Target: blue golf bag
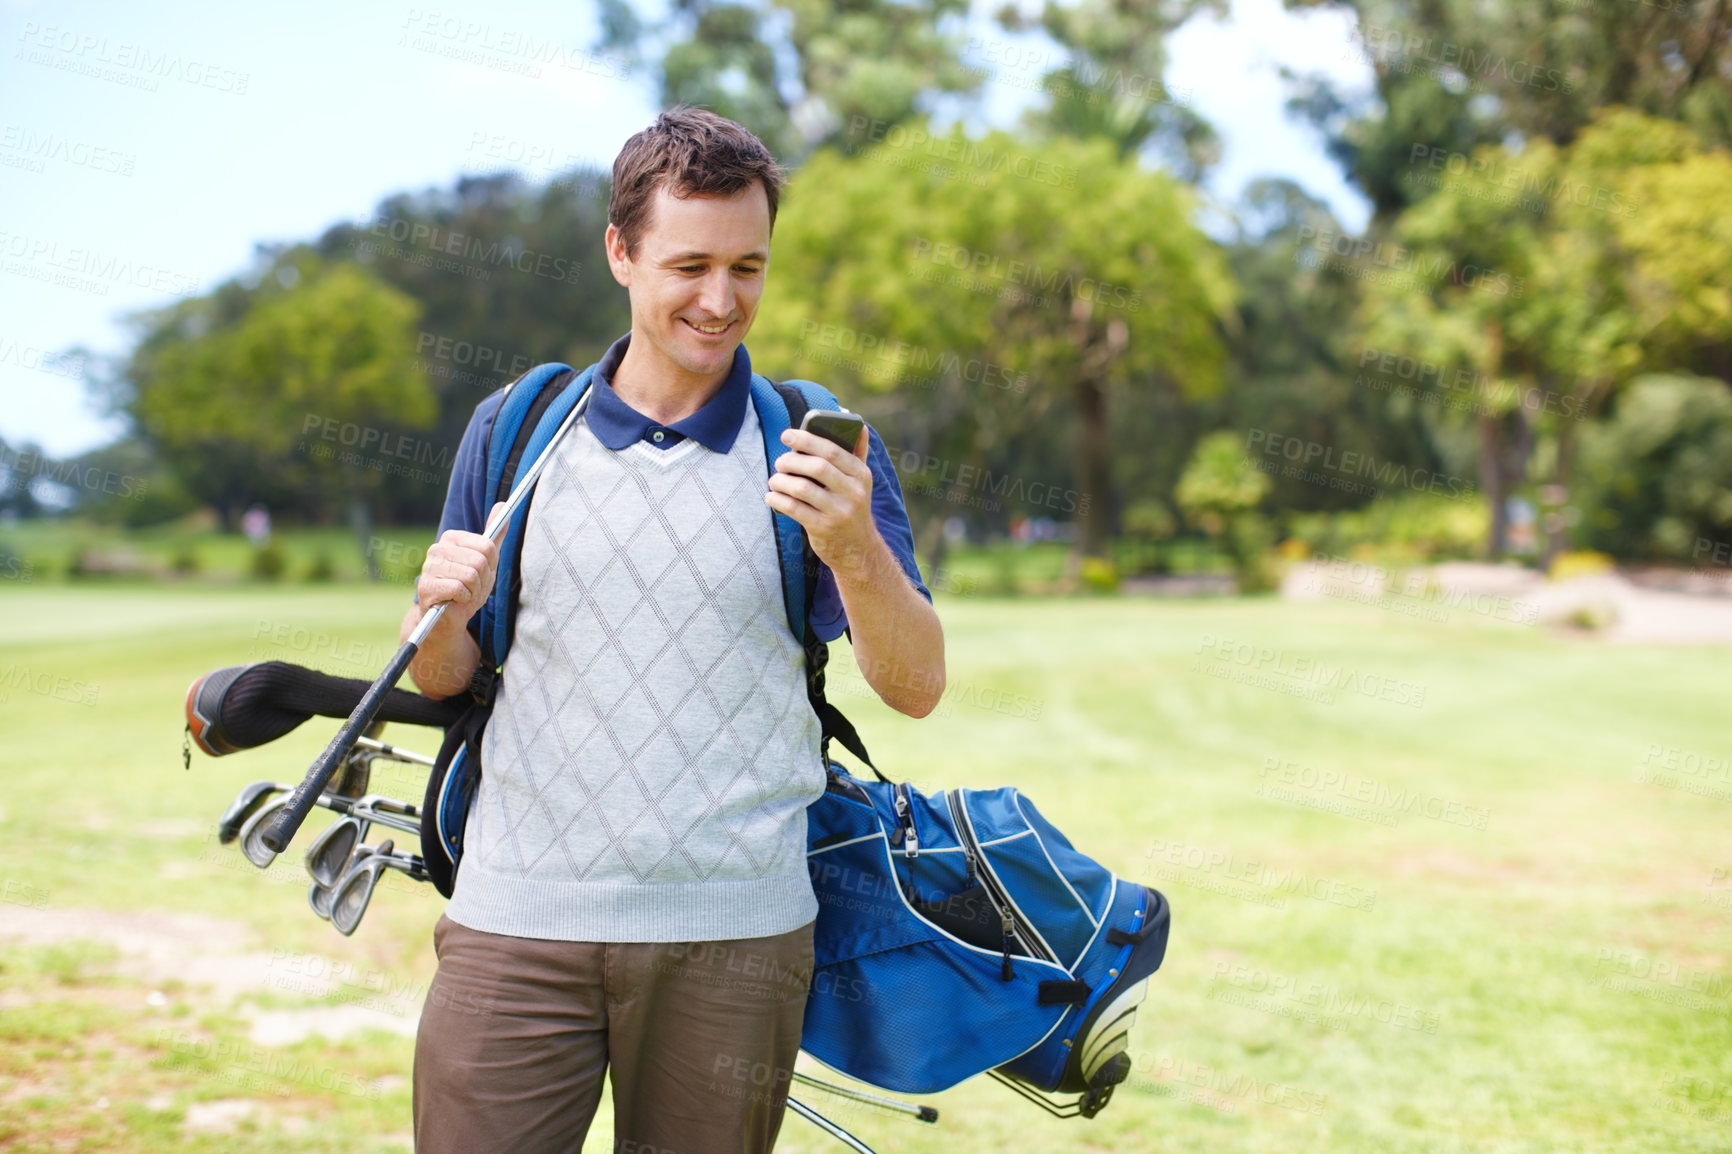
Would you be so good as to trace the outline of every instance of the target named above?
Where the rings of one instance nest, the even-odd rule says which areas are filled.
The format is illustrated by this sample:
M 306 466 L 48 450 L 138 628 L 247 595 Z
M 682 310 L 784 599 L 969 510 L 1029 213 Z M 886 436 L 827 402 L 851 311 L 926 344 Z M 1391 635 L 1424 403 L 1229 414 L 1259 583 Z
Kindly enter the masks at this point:
M 842 1073 L 882 1088 L 905 1093 L 935 1093 L 985 1070 L 1056 1115 L 1093 1117 L 1131 1070 L 1127 1036 L 1148 979 L 1163 960 L 1170 924 L 1169 904 L 1160 892 L 1119 878 L 1079 851 L 1014 788 L 944 791 L 928 797 L 904 784 L 856 779 L 832 761 L 827 794 L 808 808 L 809 868 L 820 907 L 815 929 L 815 974 L 805 1013 L 802 1047 Z M 1053 1103 L 1045 1093 L 1080 1094 L 1069 1103 Z

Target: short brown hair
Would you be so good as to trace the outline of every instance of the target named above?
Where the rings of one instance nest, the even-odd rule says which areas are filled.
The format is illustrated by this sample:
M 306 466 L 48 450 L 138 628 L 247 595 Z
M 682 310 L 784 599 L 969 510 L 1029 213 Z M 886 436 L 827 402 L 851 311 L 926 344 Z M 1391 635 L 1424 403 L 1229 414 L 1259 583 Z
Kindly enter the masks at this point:
M 666 185 L 672 195 L 681 199 L 695 195 L 734 196 L 760 180 L 766 193 L 772 231 L 777 213 L 779 191 L 787 176 L 765 145 L 745 127 L 707 110 L 679 104 L 661 113 L 653 125 L 629 138 L 613 164 L 609 219 L 623 237 L 628 255 L 634 258 L 643 232 L 647 227 L 656 190 Z

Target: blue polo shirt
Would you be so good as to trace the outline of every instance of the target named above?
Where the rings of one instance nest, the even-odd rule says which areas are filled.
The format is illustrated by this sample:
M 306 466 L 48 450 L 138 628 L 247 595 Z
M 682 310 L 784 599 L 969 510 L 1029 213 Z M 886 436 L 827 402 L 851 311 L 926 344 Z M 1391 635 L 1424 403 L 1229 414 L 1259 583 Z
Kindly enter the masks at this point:
M 609 449 L 619 451 L 640 440 L 665 450 L 689 437 L 718 453 L 728 453 L 739 432 L 750 400 L 751 361 L 743 344 L 736 349 L 728 377 L 722 388 L 700 410 L 670 425 L 659 424 L 622 401 L 612 387 L 612 376 L 625 356 L 631 337 L 629 332 L 614 342 L 597 365 L 591 387 L 594 393 L 583 418 L 598 440 Z M 480 534 L 492 504 L 486 492 L 486 450 L 494 420 L 505 396 L 501 390 L 479 403 L 458 447 L 438 535 L 452 528 Z M 873 475 L 872 510 L 877 529 L 920 595 L 931 601 L 930 591 L 923 585 L 914 556 L 912 535 L 895 469 L 879 435 L 868 426 L 868 465 Z M 810 621 L 818 637 L 828 643 L 841 636 L 848 624 L 833 572 L 821 561 Z M 478 629 L 478 615 L 470 621 L 471 631 Z

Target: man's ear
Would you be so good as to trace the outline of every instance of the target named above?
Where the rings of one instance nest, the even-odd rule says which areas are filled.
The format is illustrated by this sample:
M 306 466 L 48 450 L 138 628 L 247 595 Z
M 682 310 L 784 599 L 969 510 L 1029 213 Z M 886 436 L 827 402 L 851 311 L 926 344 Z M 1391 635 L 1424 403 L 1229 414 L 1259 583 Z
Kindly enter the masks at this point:
M 625 240 L 616 225 L 609 223 L 604 238 L 604 247 L 612 273 L 618 283 L 626 288 L 631 286 L 631 266 L 626 250 Z

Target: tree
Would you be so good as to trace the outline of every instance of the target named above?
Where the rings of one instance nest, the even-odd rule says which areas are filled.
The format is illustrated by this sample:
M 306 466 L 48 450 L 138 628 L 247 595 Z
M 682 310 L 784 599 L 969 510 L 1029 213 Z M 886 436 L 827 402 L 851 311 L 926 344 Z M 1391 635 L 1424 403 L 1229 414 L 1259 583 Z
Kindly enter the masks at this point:
M 367 496 L 379 483 L 379 462 L 366 457 L 362 437 L 375 446 L 399 430 L 426 428 L 435 416 L 434 398 L 412 366 L 419 305 L 354 264 L 326 264 L 305 250 L 253 289 L 232 281 L 213 293 L 140 318 L 147 331 L 127 367 L 128 410 L 145 437 L 196 495 L 216 506 L 227 528 L 249 501 L 323 489 L 349 501 L 365 543 Z M 364 449 L 353 463 L 336 461 L 350 447 Z M 334 439 L 319 435 L 333 427 L 340 431 Z
M 1219 156 L 1219 141 L 1209 123 L 1173 96 L 1163 80 L 1168 59 L 1166 37 L 1202 10 L 1224 17 L 1229 6 L 1222 0 L 1082 0 L 1077 4 L 1046 0 L 1034 17 L 1009 4 L 1001 9 L 997 19 L 1008 31 L 1027 32 L 1037 25 L 1071 57 L 1042 76 L 1042 87 L 1049 100 L 1029 113 L 1026 126 L 1038 136 L 1103 137 L 1112 141 L 1122 156 L 1144 156 L 1162 161 L 1185 180 L 1194 183 Z
M 1566 0 L 1285 0 L 1288 9 L 1329 8 L 1353 12 L 1374 74 L 1375 95 L 1366 101 L 1347 97 L 1327 78 L 1304 78 L 1293 106 L 1325 131 L 1337 160 L 1372 200 L 1381 221 L 1428 195 L 1427 187 L 1412 183 L 1414 148 L 1420 145 L 1462 155 L 1511 137 L 1568 145 L 1604 105 L 1619 105 L 1686 124 L 1706 142 L 1732 144 L 1732 6 L 1723 0 L 1694 3 L 1584 3 Z
M 601 47 L 641 57 L 646 44 L 661 44 L 659 96 L 662 105 L 684 102 L 702 106 L 746 125 L 783 159 L 797 164 L 818 147 L 860 140 L 863 131 L 881 130 L 930 112 L 929 99 L 938 93 L 966 93 L 978 88 L 981 76 L 962 65 L 956 28 L 967 12 L 966 0 L 776 0 L 739 4 L 730 0 L 675 0 L 665 21 L 648 26 L 621 0 L 603 0 Z
M 1444 167 L 1437 191 L 1394 221 L 1390 244 L 1372 247 L 1363 315 L 1372 344 L 1402 350 L 1437 368 L 1430 387 L 1450 388 L 1467 378 L 1476 399 L 1482 483 L 1492 507 L 1490 552 L 1499 556 L 1505 548 L 1504 504 L 1537 456 L 1552 484 L 1568 489 L 1577 430 L 1637 375 L 1658 371 L 1723 372 L 1732 353 L 1732 235 L 1724 209 L 1725 189 L 1732 188 L 1732 155 L 1706 150 L 1688 128 L 1626 110 L 1607 109 L 1566 148 L 1538 139 L 1518 148 L 1483 148 L 1454 172 Z M 1548 549 L 1560 546 L 1562 523 L 1554 521 Z
M 1270 489 L 1268 476 L 1247 459 L 1242 442 L 1236 433 L 1221 431 L 1201 439 L 1176 488 L 1175 499 L 1190 520 L 1223 544 L 1231 557 L 1241 593 L 1265 589 L 1269 583 L 1264 558 L 1271 541 L 1267 523 L 1257 509 Z
M 1190 223 L 1196 202 L 1179 182 L 1124 160 L 1107 140 L 1058 140 L 1031 155 L 1018 140 L 998 132 L 975 141 L 957 131 L 935 140 L 936 151 L 956 164 L 923 163 L 922 150 L 886 143 L 853 157 L 822 151 L 795 176 L 780 225 L 753 348 L 800 372 L 855 389 L 895 394 L 916 458 L 941 460 L 935 503 L 951 509 L 1002 498 L 1078 518 L 1081 554 L 1105 555 L 1118 456 L 1138 449 L 1114 435 L 1112 396 L 1129 391 L 1168 390 L 1192 398 L 1218 390 L 1224 357 L 1220 333 L 1234 303 L 1234 288 L 1218 248 Z M 1070 477 L 1028 475 L 1062 416 L 1074 429 Z M 1016 461 L 1010 473 L 989 470 Z

